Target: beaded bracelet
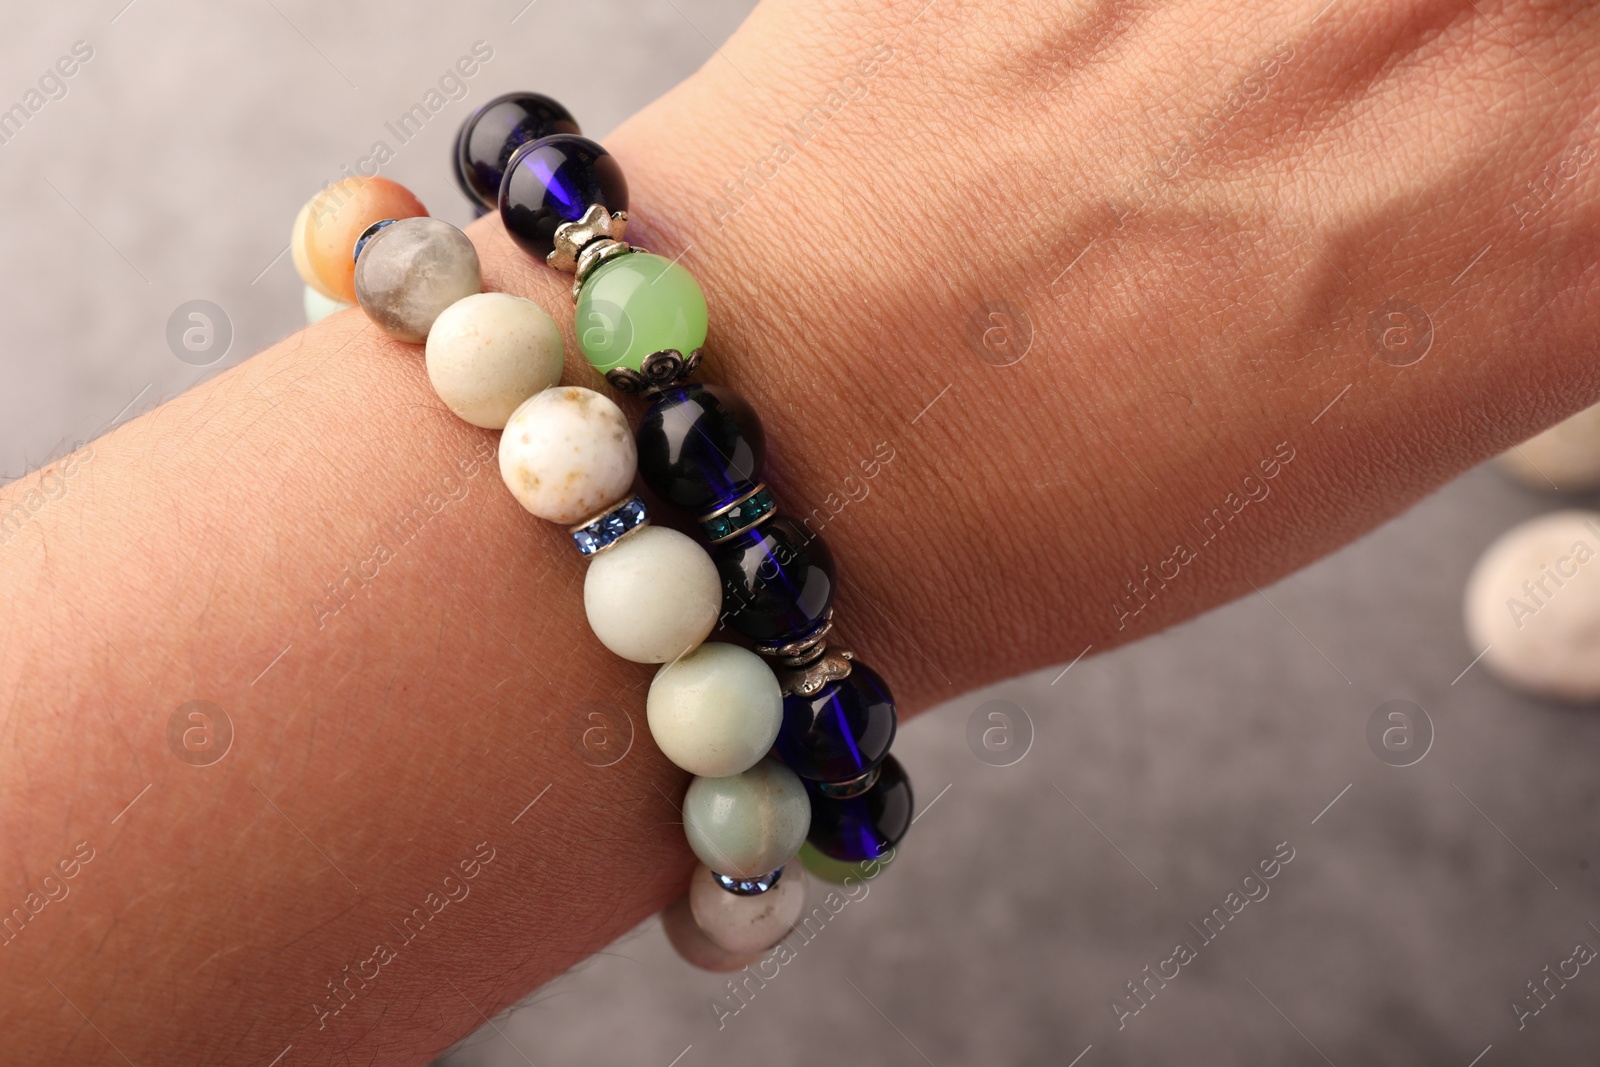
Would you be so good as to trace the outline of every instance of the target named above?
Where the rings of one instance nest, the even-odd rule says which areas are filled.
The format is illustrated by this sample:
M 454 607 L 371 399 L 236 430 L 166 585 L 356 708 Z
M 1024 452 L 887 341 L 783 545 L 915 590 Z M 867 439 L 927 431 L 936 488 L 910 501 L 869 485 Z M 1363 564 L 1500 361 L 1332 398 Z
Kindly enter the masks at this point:
M 455 139 L 454 174 L 478 215 L 497 209 L 508 234 L 523 250 L 574 276 L 575 330 L 584 356 L 613 388 L 649 402 L 635 433 L 615 402 L 590 389 L 559 385 L 564 357 L 561 330 L 538 304 L 507 294 L 483 292 L 478 256 L 463 231 L 432 217 L 409 191 L 388 179 L 357 177 L 329 185 L 303 207 L 291 233 L 294 264 L 307 285 L 308 319 L 357 302 L 374 323 L 398 341 L 424 345 L 428 377 L 445 406 L 474 426 L 502 430 L 498 451 L 501 476 L 520 505 L 542 519 L 568 526 L 575 548 L 588 561 L 583 600 L 591 629 L 605 647 L 629 661 L 661 664 L 647 692 L 646 721 L 660 751 L 693 777 L 681 804 L 686 838 L 700 862 L 683 897 L 662 915 L 672 945 L 691 963 L 716 971 L 742 968 L 783 939 L 804 910 L 804 878 L 783 874 L 793 860 L 830 882 L 886 863 L 912 820 L 912 794 L 906 773 L 888 752 L 898 723 L 893 697 L 879 674 L 830 641 L 836 580 L 832 556 L 823 539 L 780 513 L 761 476 L 766 440 L 751 407 L 726 387 L 694 381 L 709 323 L 701 286 L 679 263 L 626 244 L 628 189 L 619 164 L 556 102 L 539 94 L 513 93 L 491 100 L 468 117 Z M 651 524 L 647 504 L 633 489 L 636 474 L 655 496 L 693 516 L 710 550 L 676 530 Z M 754 646 L 706 641 L 720 621 Z

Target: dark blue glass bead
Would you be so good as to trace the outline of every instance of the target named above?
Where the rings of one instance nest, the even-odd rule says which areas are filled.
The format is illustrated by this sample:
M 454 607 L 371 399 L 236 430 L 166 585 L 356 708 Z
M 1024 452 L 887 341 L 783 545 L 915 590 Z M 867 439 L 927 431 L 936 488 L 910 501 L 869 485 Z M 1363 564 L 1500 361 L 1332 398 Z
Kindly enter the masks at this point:
M 476 193 L 466 179 L 461 157 L 462 148 L 472 115 L 458 127 L 451 151 L 451 169 L 459 189 L 476 210 L 481 206 Z
M 859 778 L 880 764 L 889 751 L 896 733 L 897 716 L 893 697 L 883 679 L 868 666 L 856 661 L 848 677 L 827 684 L 818 694 L 809 697 L 796 693 L 784 696 L 782 725 L 775 746 L 782 760 L 803 779 L 833 784 Z
M 764 432 L 758 416 L 738 394 L 724 386 L 690 383 L 663 390 L 645 413 L 637 432 L 640 475 L 651 490 L 674 504 L 698 515 L 726 506 L 755 489 L 765 458 Z
M 506 168 L 514 152 L 524 144 L 556 133 L 579 134 L 581 130 L 569 112 L 559 103 L 541 94 L 518 92 L 496 97 L 475 110 L 463 123 L 458 131 L 454 149 L 454 170 L 457 182 L 468 199 L 485 210 L 495 208 Z
M 850 862 L 878 859 L 902 839 L 913 818 L 913 797 L 908 777 L 896 759 L 890 755 L 882 761 L 877 780 L 869 790 L 855 798 L 839 799 L 825 796 L 810 782 L 806 783 L 811 802 L 811 820 L 807 841 L 817 850 L 834 859 Z
M 578 551 L 585 556 L 592 555 L 613 544 L 626 534 L 648 523 L 648 514 L 644 501 L 639 496 L 633 496 L 584 526 L 571 532 Z
M 782 514 L 757 527 L 747 529 L 711 549 L 723 585 L 723 621 L 733 629 L 761 644 L 780 644 L 798 640 L 813 633 L 825 621 L 835 588 L 834 560 L 825 542 Z
M 626 211 L 628 200 L 627 185 L 619 164 L 600 144 L 574 134 L 555 134 L 523 145 L 512 154 L 497 197 L 499 210 L 509 235 L 521 248 L 543 261 L 554 249 L 554 233 L 563 223 L 579 220 L 591 205 L 600 205 L 610 212 Z

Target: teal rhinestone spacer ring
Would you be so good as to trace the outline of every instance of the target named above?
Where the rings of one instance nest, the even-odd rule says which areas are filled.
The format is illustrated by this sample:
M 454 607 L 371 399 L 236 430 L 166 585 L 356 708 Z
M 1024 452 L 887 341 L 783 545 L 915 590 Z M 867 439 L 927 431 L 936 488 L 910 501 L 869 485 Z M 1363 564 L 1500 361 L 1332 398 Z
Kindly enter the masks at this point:
M 737 534 L 760 524 L 776 513 L 776 504 L 768 488 L 762 482 L 752 491 L 729 505 L 700 517 L 699 522 L 709 541 L 713 544 L 728 540 Z

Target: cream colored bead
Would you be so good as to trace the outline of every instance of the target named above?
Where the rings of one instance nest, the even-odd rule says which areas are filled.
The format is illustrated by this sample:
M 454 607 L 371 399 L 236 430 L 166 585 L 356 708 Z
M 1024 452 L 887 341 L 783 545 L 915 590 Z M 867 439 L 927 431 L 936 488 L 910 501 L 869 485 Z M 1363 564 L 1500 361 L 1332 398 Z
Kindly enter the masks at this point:
M 714 628 L 721 606 L 721 590 L 716 568 L 703 548 L 686 535 L 664 527 L 644 526 L 594 557 L 585 578 L 584 599 L 588 621 L 597 638 L 614 653 L 633 662 L 663 663 L 676 659 L 698 646 Z
M 729 643 L 707 642 L 680 658 L 666 664 L 656 673 L 647 697 L 648 725 L 658 747 L 678 767 L 702 777 L 721 777 L 737 774 L 751 768 L 769 752 L 782 725 L 782 694 L 774 672 L 756 653 Z
M 500 430 L 524 400 L 559 383 L 563 364 L 563 337 L 553 319 L 536 302 L 496 292 L 471 295 L 451 304 L 436 318 L 426 340 L 426 368 L 436 393 L 457 416 L 475 426 Z
M 1584 410 L 1501 455 L 1496 462 L 1502 471 L 1529 487 L 1547 491 L 1580 492 L 1600 487 L 1600 404 Z
M 762 952 L 774 946 L 786 935 L 803 910 L 806 894 L 804 868 L 792 863 L 785 867 L 777 885 L 763 893 L 748 896 L 731 893 L 718 885 L 711 870 L 702 863 L 692 877 L 689 894 L 690 910 L 696 923 L 710 940 L 727 951 L 739 955 Z
M 1549 513 L 1513 528 L 1485 551 L 1468 580 L 1464 604 L 1466 628 L 1474 652 L 1482 650 L 1483 665 L 1509 684 L 1539 695 L 1574 702 L 1600 701 L 1600 512 L 1567 510 Z
M 503 480 L 515 498 L 530 512 L 551 522 L 569 525 L 589 519 L 628 494 L 637 469 L 637 450 L 627 422 L 617 405 L 599 393 L 576 386 L 548 388 L 524 401 L 508 418 L 499 445 L 499 464 Z

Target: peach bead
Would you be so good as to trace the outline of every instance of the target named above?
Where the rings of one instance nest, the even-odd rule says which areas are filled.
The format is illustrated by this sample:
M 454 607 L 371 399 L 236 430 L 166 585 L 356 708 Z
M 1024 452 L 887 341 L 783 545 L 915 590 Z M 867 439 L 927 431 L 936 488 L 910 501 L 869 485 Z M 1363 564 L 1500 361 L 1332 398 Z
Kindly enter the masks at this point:
M 332 291 L 314 274 L 307 256 L 305 242 L 306 222 L 309 216 L 312 201 L 308 201 L 298 212 L 291 229 L 290 251 L 295 269 L 308 288 L 330 301 L 339 300 Z
M 405 186 L 381 177 L 353 177 L 331 184 L 311 198 L 298 215 L 291 234 L 291 253 L 297 270 L 306 283 L 328 297 L 350 303 L 356 303 L 353 247 L 363 231 L 377 221 L 427 216 L 427 210 Z

